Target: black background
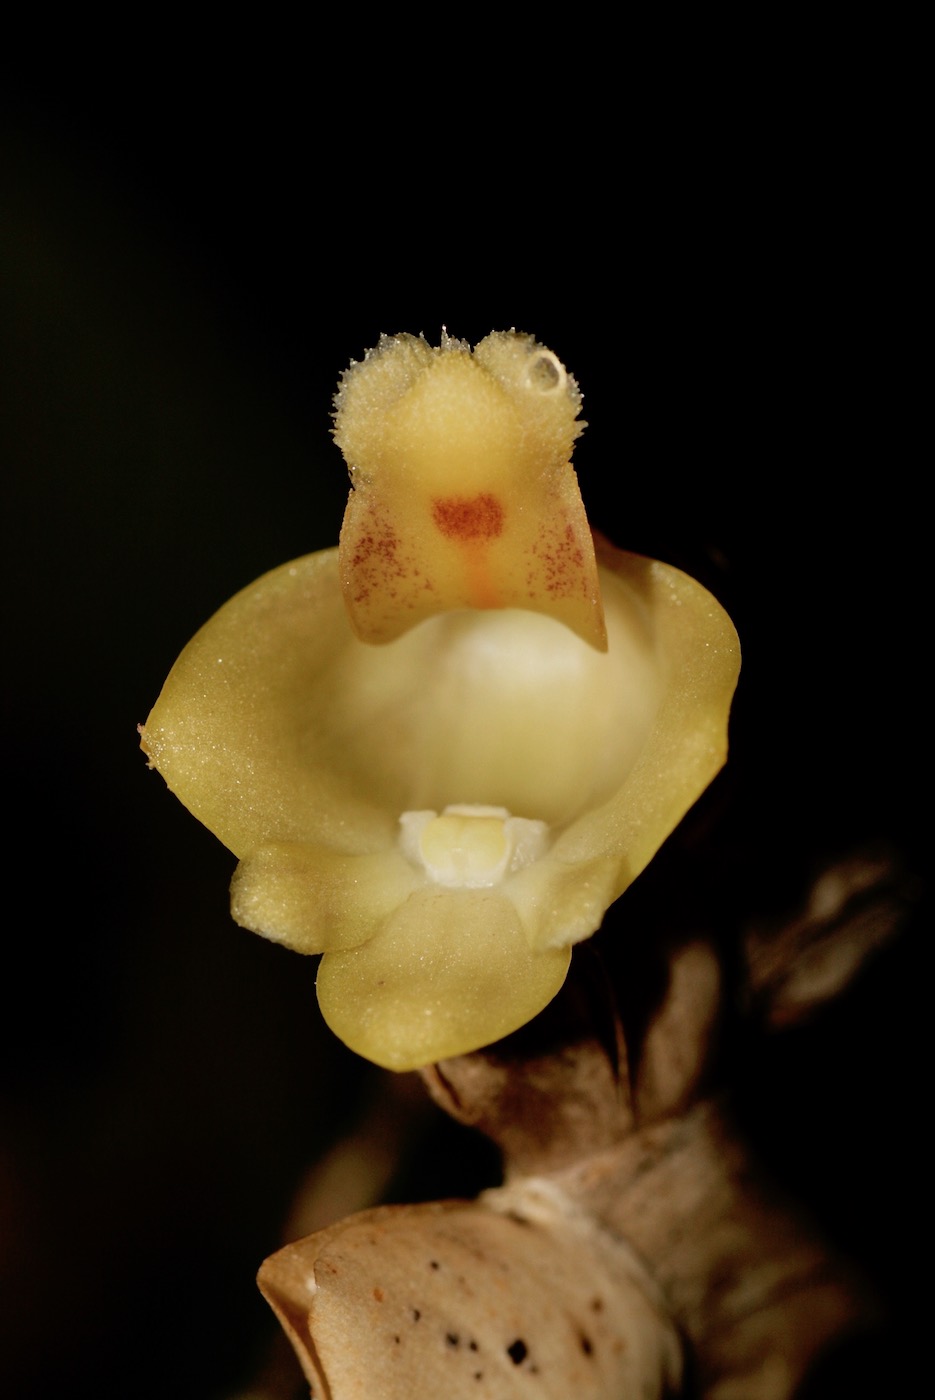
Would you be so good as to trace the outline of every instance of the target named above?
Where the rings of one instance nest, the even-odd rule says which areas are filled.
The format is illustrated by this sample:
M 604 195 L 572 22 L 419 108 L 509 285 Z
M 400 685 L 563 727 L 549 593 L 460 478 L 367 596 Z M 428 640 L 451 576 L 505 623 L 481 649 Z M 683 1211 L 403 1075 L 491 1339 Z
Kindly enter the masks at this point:
M 904 194 L 868 119 L 794 130 L 780 113 L 738 123 L 716 109 L 672 124 L 630 105 L 583 122 L 510 95 L 490 115 L 386 85 L 322 100 L 319 70 L 303 79 L 255 64 L 192 69 L 125 63 L 104 77 L 7 82 L 0 130 L 3 464 L 5 868 L 0 1089 L 0 1392 L 26 1400 L 66 1393 L 221 1400 L 248 1378 L 274 1329 L 252 1279 L 275 1245 L 303 1170 L 354 1122 L 383 1079 L 333 1041 L 316 1012 L 313 965 L 236 929 L 226 911 L 232 860 L 147 770 L 135 737 L 178 650 L 223 600 L 269 567 L 336 541 L 346 494 L 345 468 L 328 432 L 338 373 L 386 332 L 449 333 L 471 340 L 515 325 L 554 349 L 579 379 L 589 426 L 574 456 L 591 521 L 622 546 L 672 561 L 699 576 L 732 611 L 745 651 L 728 768 L 600 934 L 620 968 L 627 940 L 674 919 L 733 935 L 747 921 L 794 908 L 824 860 L 882 838 L 920 868 L 919 815 L 927 762 L 921 658 L 928 649 L 927 533 L 909 429 L 917 375 L 905 350 Z M 726 1071 L 759 1148 L 891 1303 L 903 1346 L 917 1317 L 907 1274 L 923 1199 L 919 1125 L 924 1015 L 918 917 L 841 1002 L 800 1032 L 749 1043 Z M 489 1158 L 430 1116 L 401 1166 L 395 1196 L 468 1192 L 488 1183 Z

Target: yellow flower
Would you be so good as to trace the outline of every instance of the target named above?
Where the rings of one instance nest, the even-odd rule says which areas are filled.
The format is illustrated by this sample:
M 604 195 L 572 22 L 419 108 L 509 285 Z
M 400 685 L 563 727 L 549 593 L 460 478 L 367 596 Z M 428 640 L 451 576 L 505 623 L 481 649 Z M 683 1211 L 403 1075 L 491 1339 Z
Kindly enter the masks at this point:
M 728 712 L 740 665 L 736 634 L 724 611 L 700 585 L 671 567 L 599 544 L 595 559 L 569 459 L 581 395 L 554 355 L 512 332 L 470 348 L 446 338 L 437 350 L 410 336 L 387 341 L 346 375 L 337 398 L 336 436 L 351 465 L 353 486 L 339 548 L 311 555 L 270 572 L 222 607 L 181 654 L 142 732 L 144 751 L 182 801 L 239 859 L 231 890 L 235 921 L 301 952 L 323 953 L 316 987 L 324 1018 L 346 1045 L 377 1063 L 400 1071 L 478 1048 L 525 1024 L 555 995 L 565 978 L 572 944 L 597 930 L 607 908 L 640 872 L 725 760 Z

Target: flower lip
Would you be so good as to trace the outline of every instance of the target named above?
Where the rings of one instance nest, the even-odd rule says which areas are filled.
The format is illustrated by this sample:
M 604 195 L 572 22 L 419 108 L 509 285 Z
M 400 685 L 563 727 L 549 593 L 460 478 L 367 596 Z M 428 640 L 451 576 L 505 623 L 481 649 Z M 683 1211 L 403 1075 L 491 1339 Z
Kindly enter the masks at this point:
M 371 643 L 389 643 L 426 617 L 457 608 L 526 608 L 558 618 L 599 651 L 607 645 L 594 552 L 571 458 L 573 444 L 584 425 L 578 418 L 582 395 L 557 356 L 530 337 L 513 332 L 490 334 L 473 349 L 446 336 L 438 349 L 413 336 L 386 337 L 343 377 L 335 403 L 335 437 L 349 466 L 352 487 L 340 537 L 342 587 L 355 634 Z

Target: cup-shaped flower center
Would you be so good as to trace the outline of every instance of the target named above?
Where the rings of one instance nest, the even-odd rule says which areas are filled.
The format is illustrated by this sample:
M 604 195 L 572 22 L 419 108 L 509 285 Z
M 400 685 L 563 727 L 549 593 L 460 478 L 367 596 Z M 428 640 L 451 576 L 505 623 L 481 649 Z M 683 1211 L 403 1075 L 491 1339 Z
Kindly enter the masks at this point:
M 328 684 L 331 700 L 306 741 L 344 782 L 397 819 L 401 813 L 469 804 L 505 808 L 509 814 L 557 826 L 614 794 L 638 755 L 657 710 L 664 683 L 661 664 L 638 602 L 609 574 L 602 580 L 609 639 L 608 652 L 598 652 L 561 624 L 540 614 L 511 609 L 493 613 L 456 612 L 429 619 L 389 645 L 373 648 L 351 640 L 336 658 Z

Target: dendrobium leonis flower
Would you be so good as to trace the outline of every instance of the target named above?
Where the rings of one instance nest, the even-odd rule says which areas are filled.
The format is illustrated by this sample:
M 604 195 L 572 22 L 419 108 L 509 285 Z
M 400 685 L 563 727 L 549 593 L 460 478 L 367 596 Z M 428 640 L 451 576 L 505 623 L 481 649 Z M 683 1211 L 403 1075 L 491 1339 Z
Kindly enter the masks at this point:
M 182 651 L 142 732 L 144 752 L 180 799 L 240 859 L 231 886 L 235 921 L 303 953 L 322 953 L 316 991 L 328 1026 L 352 1049 L 386 1068 L 405 1070 L 480 1048 L 533 1019 L 562 986 L 573 944 L 596 932 L 608 907 L 638 875 L 724 762 L 728 713 L 740 666 L 737 637 L 726 613 L 699 584 L 672 567 L 592 541 L 570 460 L 581 393 L 556 356 L 529 337 L 511 332 L 489 336 L 474 348 L 445 335 L 438 349 L 408 334 L 387 339 L 344 374 L 336 399 L 335 436 L 350 467 L 352 487 L 338 548 L 307 556 L 268 573 L 224 605 Z

